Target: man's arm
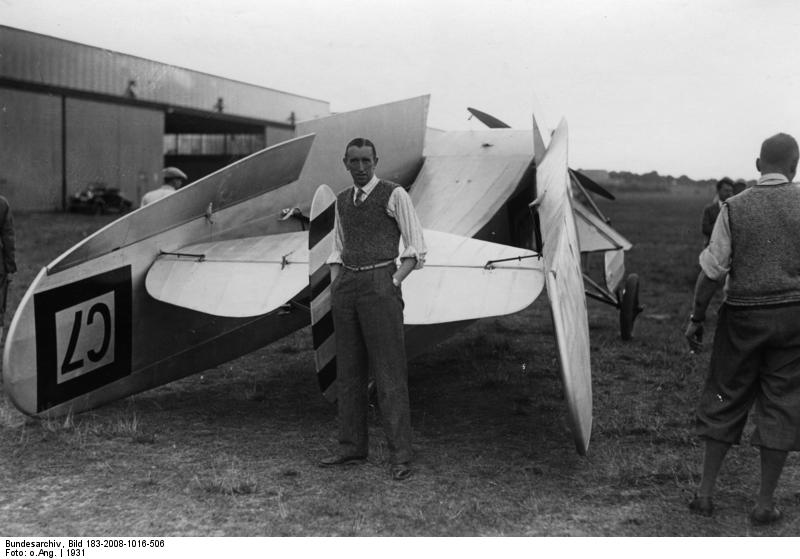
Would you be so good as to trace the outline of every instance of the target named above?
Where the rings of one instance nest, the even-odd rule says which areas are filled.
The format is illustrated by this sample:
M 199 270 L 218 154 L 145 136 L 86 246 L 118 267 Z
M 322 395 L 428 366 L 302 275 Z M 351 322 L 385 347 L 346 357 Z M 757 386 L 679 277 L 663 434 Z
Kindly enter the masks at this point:
M 685 333 L 691 351 L 699 351 L 702 347 L 702 336 L 704 329 L 703 325 L 706 318 L 706 313 L 708 305 L 722 282 L 709 278 L 702 269 L 698 275 L 695 286 L 692 312 L 690 316 L 690 320 Z
M 387 211 L 397 221 L 405 247 L 404 253 L 400 256 L 401 262 L 400 266 L 393 276 L 393 282 L 399 286 L 402 282 L 412 271 L 423 267 L 427 248 L 425 244 L 423 230 L 421 224 L 408 194 L 403 188 L 395 188 L 389 200 Z
M 705 320 L 707 308 L 717 289 L 722 285 L 730 269 L 732 250 L 728 207 L 724 204 L 714 224 L 709 244 L 700 254 L 699 261 L 701 268 L 695 286 L 692 313 L 685 334 L 690 347 L 693 352 L 701 349 L 702 345 L 703 324 Z
M 338 205 L 335 209 L 334 214 L 335 215 L 333 233 L 334 233 L 332 251 L 326 262 L 329 266 L 331 277 L 331 283 L 335 280 L 341 271 L 342 261 L 341 257 L 343 246 L 343 238 L 338 210 Z

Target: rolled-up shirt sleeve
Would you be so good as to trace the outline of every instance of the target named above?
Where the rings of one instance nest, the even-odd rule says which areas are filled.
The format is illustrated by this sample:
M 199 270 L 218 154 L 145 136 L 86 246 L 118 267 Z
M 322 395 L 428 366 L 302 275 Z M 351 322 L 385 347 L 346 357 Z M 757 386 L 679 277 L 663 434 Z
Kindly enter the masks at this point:
M 333 241 L 331 254 L 326 261 L 327 264 L 343 264 L 342 257 L 343 239 L 338 209 L 338 204 L 335 209 L 335 216 L 333 232 Z
M 731 257 L 731 239 L 728 210 L 728 206 L 724 203 L 713 228 L 709 244 L 701 253 L 699 257 L 699 263 L 703 271 L 708 278 L 715 281 L 719 281 L 726 277 L 730 269 Z
M 401 252 L 400 259 L 415 258 L 417 263 L 415 269 L 423 268 L 427 251 L 422 226 L 409 195 L 403 188 L 394 188 L 387 205 L 387 212 L 397 221 L 405 249 Z

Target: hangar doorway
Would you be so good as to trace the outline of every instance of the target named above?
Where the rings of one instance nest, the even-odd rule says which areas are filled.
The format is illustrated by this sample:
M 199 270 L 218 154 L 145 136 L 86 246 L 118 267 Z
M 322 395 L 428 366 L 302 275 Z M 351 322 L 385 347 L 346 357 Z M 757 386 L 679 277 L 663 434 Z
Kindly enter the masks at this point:
M 165 124 L 163 148 L 164 152 L 164 166 L 175 166 L 184 171 L 192 182 L 259 150 L 292 138 L 294 129 L 293 122 L 281 123 L 274 123 L 230 115 L 221 112 L 217 114 L 170 107 L 165 113 Z

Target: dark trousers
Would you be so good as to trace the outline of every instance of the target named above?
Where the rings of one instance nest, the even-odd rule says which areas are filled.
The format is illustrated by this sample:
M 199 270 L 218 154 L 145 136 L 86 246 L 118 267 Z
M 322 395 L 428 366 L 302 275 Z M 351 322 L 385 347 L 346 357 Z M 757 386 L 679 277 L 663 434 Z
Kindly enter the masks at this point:
M 9 285 L 8 277 L 5 273 L 0 273 L 0 328 L 4 327 L 5 321 L 5 315 L 8 289 Z
M 337 360 L 337 383 L 339 426 L 339 441 L 343 455 L 368 455 L 368 384 L 370 371 L 375 379 L 382 422 L 388 442 L 391 463 L 408 462 L 412 458 L 411 441 L 411 430 L 403 320 L 403 304 L 401 290 L 392 284 L 392 275 L 397 268 L 392 265 L 367 271 L 355 272 L 343 268 L 332 287 L 332 312 L 336 338 Z
M 724 304 L 720 310 L 708 375 L 698 408 L 697 419 L 698 432 L 701 436 L 728 443 L 739 444 L 751 407 L 755 406 L 755 429 L 751 444 L 777 450 L 800 450 L 800 333 L 800 304 L 753 307 L 740 307 Z

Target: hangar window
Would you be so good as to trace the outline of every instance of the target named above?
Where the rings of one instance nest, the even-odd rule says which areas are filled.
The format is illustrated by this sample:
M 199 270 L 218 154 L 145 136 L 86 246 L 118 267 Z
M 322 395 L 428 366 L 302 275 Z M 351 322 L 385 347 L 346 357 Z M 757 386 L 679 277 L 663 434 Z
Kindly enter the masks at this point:
M 241 156 L 248 155 L 266 147 L 264 134 L 164 134 L 164 155 L 224 155 Z

